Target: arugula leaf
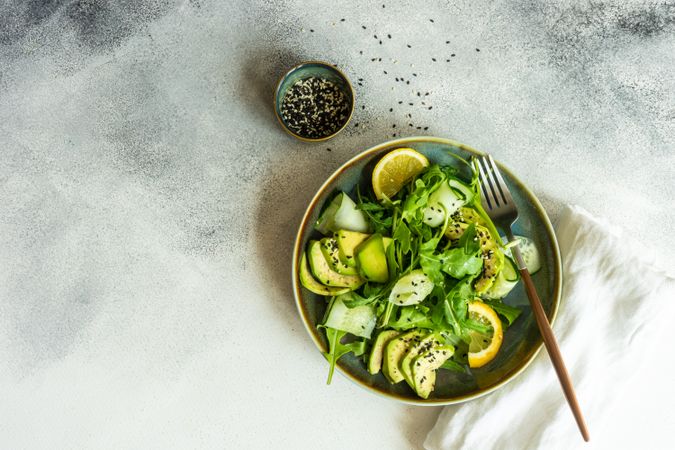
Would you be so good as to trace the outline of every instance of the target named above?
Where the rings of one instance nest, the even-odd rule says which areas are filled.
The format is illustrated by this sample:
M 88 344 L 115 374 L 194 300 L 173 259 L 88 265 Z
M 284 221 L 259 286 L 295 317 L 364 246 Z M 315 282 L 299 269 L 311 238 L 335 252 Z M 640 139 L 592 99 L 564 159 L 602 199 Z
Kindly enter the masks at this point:
M 440 368 L 449 370 L 460 373 L 470 373 L 470 371 L 466 365 L 462 365 L 458 363 L 451 359 L 448 359 L 442 364 Z
M 507 305 L 498 300 L 487 300 L 487 299 L 483 301 L 493 308 L 496 312 L 507 320 L 509 326 L 517 319 L 522 312 L 520 309 L 509 305 Z
M 460 248 L 454 248 L 442 253 L 439 260 L 442 270 L 446 273 L 455 278 L 460 279 L 466 276 L 475 276 L 481 272 L 483 265 L 483 260 L 478 254 L 468 255 Z
M 408 254 L 411 250 L 411 234 L 410 230 L 402 220 L 397 224 L 396 229 L 393 235 L 394 242 L 399 245 L 400 251 L 404 254 Z
M 398 316 L 395 320 L 387 322 L 389 327 L 399 330 L 406 330 L 412 328 L 423 328 L 432 329 L 436 328 L 433 323 L 429 320 L 428 315 L 429 308 L 422 306 L 417 307 L 413 306 L 408 306 L 406 307 L 402 307 L 398 309 Z
M 376 300 L 377 296 L 363 297 L 355 292 L 353 291 L 341 295 L 342 300 L 344 305 L 348 308 L 352 308 L 369 304 Z
M 360 191 L 360 188 L 357 184 L 357 208 L 362 211 L 363 211 L 375 232 L 386 235 L 391 233 L 389 233 L 393 223 L 393 219 L 391 210 L 382 204 L 368 201 L 364 201 Z
M 366 345 L 365 340 L 359 340 L 345 344 L 341 342 L 342 339 L 347 333 L 343 331 L 324 326 L 329 345 L 329 351 L 323 353 L 330 363 L 330 367 L 327 381 L 327 385 L 331 383 L 336 363 L 343 356 L 348 353 L 352 352 L 355 356 L 359 356 L 365 353 Z

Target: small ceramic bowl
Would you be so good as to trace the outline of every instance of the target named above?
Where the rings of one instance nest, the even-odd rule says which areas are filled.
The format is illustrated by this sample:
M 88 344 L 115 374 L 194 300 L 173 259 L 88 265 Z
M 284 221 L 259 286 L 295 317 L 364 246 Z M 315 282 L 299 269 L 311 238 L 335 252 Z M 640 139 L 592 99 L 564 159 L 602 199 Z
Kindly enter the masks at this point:
M 438 405 L 458 403 L 477 398 L 497 389 L 523 372 L 541 348 L 543 342 L 521 281 L 503 301 L 522 310 L 520 317 L 505 330 L 502 346 L 496 358 L 486 365 L 467 373 L 459 373 L 446 370 L 439 370 L 435 389 L 426 401 L 416 396 L 406 383 L 390 384 L 381 373 L 374 375 L 369 374 L 362 359 L 350 353 L 342 357 L 337 364 L 338 370 L 352 381 L 370 391 L 391 399 L 418 405 Z M 432 137 L 413 137 L 386 142 L 376 146 L 352 158 L 329 177 L 310 202 L 297 234 L 292 263 L 293 287 L 297 306 L 302 320 L 312 339 L 320 351 L 327 351 L 327 344 L 324 332 L 317 328 L 326 310 L 326 299 L 309 291 L 300 284 L 297 271 L 302 254 L 309 240 L 319 238 L 320 234 L 313 227 L 324 204 L 339 190 L 352 195 L 359 184 L 362 191 L 369 189 L 371 169 L 384 154 L 398 147 L 411 147 L 425 155 L 433 163 L 457 166 L 456 160 L 451 153 L 466 159 L 483 153 L 454 141 Z M 560 255 L 556 238 L 546 213 L 534 194 L 504 166 L 497 163 L 519 210 L 519 218 L 514 227 L 514 233 L 532 238 L 542 257 L 542 269 L 532 277 L 549 320 L 554 321 L 561 296 L 562 273 Z M 324 383 L 324 374 L 318 374 L 315 382 Z M 462 178 L 471 177 L 467 170 L 463 168 Z
M 345 128 L 351 119 L 354 110 L 355 94 L 352 86 L 349 80 L 345 74 L 334 66 L 328 63 L 319 61 L 309 61 L 300 64 L 290 69 L 286 74 L 282 76 L 277 86 L 275 93 L 275 112 L 276 116 L 284 130 L 293 136 L 303 141 L 310 142 L 318 142 L 328 140 L 336 135 Z M 345 121 L 331 134 L 317 138 L 300 135 L 293 131 L 284 120 L 281 112 L 281 108 L 284 98 L 289 90 L 296 82 L 310 77 L 314 77 L 324 79 L 332 82 L 337 85 L 346 98 L 348 110 L 348 115 Z

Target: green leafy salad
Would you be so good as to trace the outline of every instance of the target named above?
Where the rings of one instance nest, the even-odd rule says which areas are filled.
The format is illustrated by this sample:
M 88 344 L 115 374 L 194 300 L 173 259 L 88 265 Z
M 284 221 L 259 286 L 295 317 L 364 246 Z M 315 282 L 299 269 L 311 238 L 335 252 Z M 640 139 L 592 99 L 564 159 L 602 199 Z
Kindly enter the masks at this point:
M 461 179 L 458 167 L 429 164 L 425 157 L 411 149 L 396 149 L 383 158 L 373 171 L 373 187 L 386 168 L 378 167 L 386 157 L 389 165 L 402 152 L 422 162 L 418 168 L 398 164 L 412 173 L 395 173 L 402 181 L 391 196 L 357 187 L 352 193 L 339 192 L 324 209 L 314 227 L 325 237 L 310 241 L 300 260 L 299 278 L 305 288 L 326 298 L 326 313 L 319 327 L 325 331 L 329 350 L 324 354 L 330 365 L 328 380 L 330 384 L 337 360 L 349 352 L 362 357 L 369 372 L 375 376 L 381 371 L 391 383 L 406 382 L 419 397 L 428 398 L 434 390 L 437 370 L 468 371 L 485 366 L 497 356 L 503 339 L 503 330 L 517 320 L 521 310 L 503 303 L 503 299 L 519 281 L 519 273 L 491 220 L 481 206 L 477 174 L 468 162 L 457 156 L 458 165 L 466 164 L 471 170 L 471 179 Z M 539 267 L 539 256 L 530 239 L 520 237 L 520 244 L 534 273 Z M 396 177 L 387 173 L 388 181 Z

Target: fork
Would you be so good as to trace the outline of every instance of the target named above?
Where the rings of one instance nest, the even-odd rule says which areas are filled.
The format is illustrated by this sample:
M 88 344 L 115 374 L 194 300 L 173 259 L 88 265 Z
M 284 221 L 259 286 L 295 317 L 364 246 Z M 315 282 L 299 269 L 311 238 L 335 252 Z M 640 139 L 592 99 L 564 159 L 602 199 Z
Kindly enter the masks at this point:
M 519 247 L 515 244 L 511 249 L 524 283 L 525 287 L 535 318 L 546 348 L 552 362 L 566 398 L 584 440 L 589 441 L 589 433 L 579 406 L 569 374 L 566 368 L 555 337 L 543 308 L 530 274 L 523 260 Z M 478 169 L 482 194 L 482 204 L 495 224 L 505 231 L 509 242 L 514 242 L 515 238 L 511 227 L 518 218 L 518 211 L 511 194 L 494 160 L 489 154 L 480 158 L 474 157 L 474 164 Z

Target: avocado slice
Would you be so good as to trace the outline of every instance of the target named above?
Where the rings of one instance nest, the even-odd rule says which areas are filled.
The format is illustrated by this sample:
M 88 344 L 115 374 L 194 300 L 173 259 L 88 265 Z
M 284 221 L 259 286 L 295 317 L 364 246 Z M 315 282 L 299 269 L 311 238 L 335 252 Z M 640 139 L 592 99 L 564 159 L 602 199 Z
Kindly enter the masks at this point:
M 344 230 L 338 230 L 334 235 L 339 250 L 338 254 L 341 261 L 346 265 L 350 267 L 356 267 L 356 262 L 354 258 L 354 252 L 357 246 L 367 239 L 370 235 L 368 234 L 354 231 Z
M 306 254 L 303 252 L 300 263 L 299 276 L 301 284 L 310 291 L 320 295 L 329 296 L 336 296 L 350 291 L 350 288 L 346 287 L 332 287 L 323 285 L 314 278 L 310 271 L 309 264 L 308 265 Z
M 404 378 L 399 368 L 399 364 L 402 359 L 410 348 L 420 342 L 427 333 L 420 329 L 414 329 L 406 333 L 389 341 L 385 347 L 383 362 L 383 372 L 391 383 L 397 383 L 403 380 Z
M 413 360 L 412 368 L 415 390 L 420 397 L 427 399 L 434 388 L 436 379 L 436 370 L 442 366 L 454 353 L 454 347 L 450 345 L 436 347 L 420 355 Z
M 361 273 L 367 280 L 380 283 L 385 283 L 389 280 L 389 275 L 383 239 L 380 234 L 373 234 L 356 248 L 355 253 L 356 260 Z
M 476 225 L 476 232 L 480 243 L 483 260 L 483 269 L 481 273 L 474 282 L 474 290 L 479 294 L 488 290 L 493 284 L 496 278 L 497 274 L 501 271 L 504 264 L 504 254 L 487 228 L 480 225 Z
M 357 275 L 343 275 L 331 269 L 324 255 L 319 241 L 310 241 L 308 251 L 308 259 L 312 274 L 322 283 L 327 286 L 347 287 L 353 289 L 363 284 L 365 280 L 361 277 Z
M 358 275 L 358 271 L 355 267 L 351 267 L 343 263 L 340 259 L 338 254 L 339 252 L 337 243 L 335 238 L 326 237 L 320 240 L 321 248 L 327 261 L 331 267 L 331 269 L 343 275 Z
M 476 231 L 480 241 L 481 251 L 483 259 L 483 269 L 481 273 L 474 282 L 474 288 L 479 294 L 488 290 L 492 285 L 497 275 L 502 268 L 504 263 L 504 255 L 499 246 L 495 238 L 489 231 L 484 220 L 474 209 L 466 207 L 461 207 L 457 213 L 452 216 L 453 221 L 450 223 L 445 231 L 445 236 L 452 240 L 458 240 L 471 223 L 475 223 Z
M 418 343 L 410 348 L 403 358 L 400 364 L 400 369 L 403 377 L 413 390 L 415 387 L 412 371 L 412 364 L 414 359 L 420 355 L 425 353 L 430 350 L 441 345 L 441 337 L 439 333 L 431 333 L 426 336 Z
M 371 349 L 368 364 L 368 369 L 369 373 L 374 375 L 378 373 L 381 369 L 385 345 L 394 338 L 400 335 L 400 332 L 396 330 L 386 330 L 379 333 Z

